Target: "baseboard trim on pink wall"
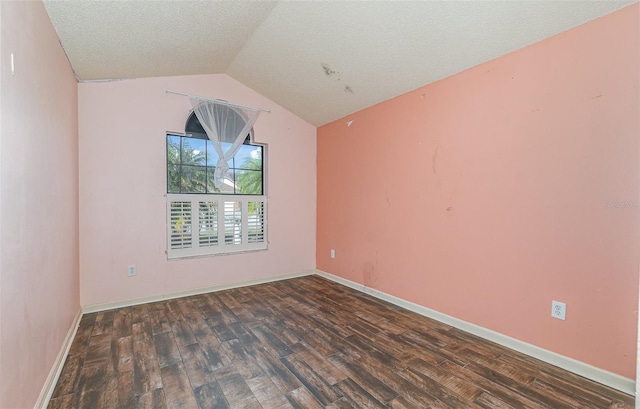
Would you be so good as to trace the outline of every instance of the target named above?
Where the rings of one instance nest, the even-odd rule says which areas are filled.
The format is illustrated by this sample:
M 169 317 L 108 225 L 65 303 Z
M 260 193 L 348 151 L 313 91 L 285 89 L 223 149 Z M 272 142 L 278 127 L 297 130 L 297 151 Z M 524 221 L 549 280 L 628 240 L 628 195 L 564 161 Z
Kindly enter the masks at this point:
M 218 291 L 266 283 L 305 276 L 315 274 L 315 270 L 305 270 L 301 272 L 246 281 L 206 287 L 171 293 L 141 298 L 127 300 L 110 303 L 89 305 L 81 307 L 84 314 L 103 311 L 119 308 L 142 304 L 184 297 Z
M 442 313 L 352 281 L 317 269 L 315 273 L 330 280 L 380 299 L 438 321 L 473 334 L 506 347 L 525 354 L 576 374 L 633 396 L 635 392 L 635 380 L 621 376 L 585 363 L 533 345 L 494 331 Z
M 90 313 L 176 298 L 265 283 L 315 274 L 385 301 L 468 332 L 561 368 L 594 381 L 631 395 L 635 394 L 635 381 L 633 380 L 536 346 L 439 312 L 332 274 L 317 269 L 303 271 L 298 273 L 276 276 L 260 279 L 207 287 L 161 295 L 104 304 L 82 306 L 82 313 Z M 52 372 L 55 376 L 50 375 L 38 401 L 45 404 L 35 408 L 45 408 L 52 393 L 77 327 L 81 315 L 80 312 L 72 327 L 73 332 L 65 341 L 64 354 L 57 360 Z M 46 390 L 49 383 L 51 391 Z M 46 400 L 41 399 L 46 396 Z
M 58 355 L 46 379 L 34 408 L 39 409 L 46 409 L 48 405 L 64 365 L 69 350 L 75 337 L 80 320 L 83 314 L 79 309 L 70 327 L 62 345 Z

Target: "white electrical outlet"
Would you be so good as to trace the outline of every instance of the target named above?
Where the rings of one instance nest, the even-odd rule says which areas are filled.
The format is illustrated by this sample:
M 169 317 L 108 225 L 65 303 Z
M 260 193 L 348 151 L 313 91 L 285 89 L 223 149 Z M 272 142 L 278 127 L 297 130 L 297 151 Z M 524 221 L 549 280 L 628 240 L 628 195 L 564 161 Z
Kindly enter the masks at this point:
M 566 319 L 566 304 L 562 302 L 556 301 L 552 301 L 552 308 L 551 315 L 552 317 L 557 319 L 564 320 Z
M 137 272 L 136 265 L 134 264 L 128 266 L 128 275 L 129 277 L 136 276 Z
M 332 249 L 330 251 L 330 257 L 333 259 L 335 259 L 335 251 L 336 250 Z

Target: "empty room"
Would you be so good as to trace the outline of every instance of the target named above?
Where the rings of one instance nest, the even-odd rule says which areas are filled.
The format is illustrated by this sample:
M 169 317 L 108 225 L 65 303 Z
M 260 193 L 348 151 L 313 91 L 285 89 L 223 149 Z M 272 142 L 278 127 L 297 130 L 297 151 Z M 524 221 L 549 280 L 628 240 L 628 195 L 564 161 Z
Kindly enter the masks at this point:
M 320 1 L 151 1 L 25 0 L 0 3 L 0 409 L 119 408 L 274 408 L 636 408 L 640 255 L 640 5 L 636 0 Z

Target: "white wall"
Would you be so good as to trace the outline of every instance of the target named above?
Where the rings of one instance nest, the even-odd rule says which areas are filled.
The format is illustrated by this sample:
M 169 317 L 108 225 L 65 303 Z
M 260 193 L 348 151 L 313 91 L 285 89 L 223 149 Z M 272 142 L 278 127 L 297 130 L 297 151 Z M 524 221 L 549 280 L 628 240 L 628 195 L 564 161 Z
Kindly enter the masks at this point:
M 2 36 L 0 48 L 2 63 L 0 98 L 1 133 L 0 146 L 0 327 L 0 408 L 25 408 L 33 406 L 55 360 L 79 307 L 78 260 L 78 180 L 77 83 L 42 2 L 2 2 L 0 6 Z M 15 55 L 15 73 L 11 73 L 10 54 Z
M 81 302 L 83 306 L 123 301 L 212 286 L 301 272 L 315 267 L 316 147 L 316 128 L 226 75 L 195 76 L 151 78 L 107 83 L 80 83 L 79 88 L 80 197 L 80 246 Z M 273 112 L 261 114 L 254 127 L 257 142 L 266 143 L 269 251 L 168 261 L 166 254 L 166 131 L 182 132 L 190 109 L 188 98 L 164 93 L 167 88 L 267 109 Z M 137 277 L 127 277 L 128 264 L 137 264 Z

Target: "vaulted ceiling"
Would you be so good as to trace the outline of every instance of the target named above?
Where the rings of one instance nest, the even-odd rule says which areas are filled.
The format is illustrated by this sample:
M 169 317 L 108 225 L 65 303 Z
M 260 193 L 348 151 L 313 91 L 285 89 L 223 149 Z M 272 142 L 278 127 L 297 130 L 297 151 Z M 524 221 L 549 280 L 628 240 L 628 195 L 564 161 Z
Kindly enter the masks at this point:
M 562 1 L 558 0 L 462 1 L 257 1 L 235 0 L 131 1 L 45 0 L 45 5 L 78 79 L 89 80 L 217 73 L 225 73 L 271 99 L 314 125 L 318 126 L 531 44 L 619 9 L 638 0 L 592 0 Z

